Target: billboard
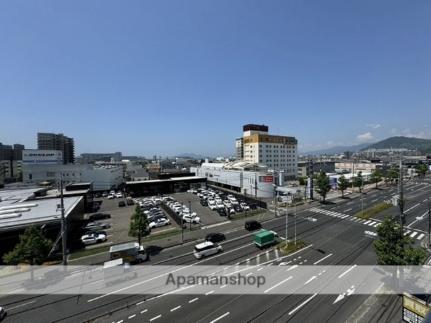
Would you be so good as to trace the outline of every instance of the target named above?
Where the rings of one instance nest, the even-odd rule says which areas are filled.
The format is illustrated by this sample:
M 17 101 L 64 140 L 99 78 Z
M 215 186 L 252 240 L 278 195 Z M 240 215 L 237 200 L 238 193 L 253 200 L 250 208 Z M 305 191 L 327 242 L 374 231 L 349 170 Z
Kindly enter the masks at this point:
M 404 322 L 415 323 L 420 323 L 425 322 L 426 317 L 431 314 L 431 306 L 426 304 L 426 302 L 410 294 L 404 293 L 403 296 L 403 314 L 402 312 Z
M 266 176 L 259 176 L 259 182 L 269 183 L 273 183 L 273 177 L 272 175 L 268 175 Z
M 63 156 L 62 151 L 58 150 L 43 150 L 31 149 L 23 150 L 22 156 L 22 160 L 23 164 L 63 164 Z

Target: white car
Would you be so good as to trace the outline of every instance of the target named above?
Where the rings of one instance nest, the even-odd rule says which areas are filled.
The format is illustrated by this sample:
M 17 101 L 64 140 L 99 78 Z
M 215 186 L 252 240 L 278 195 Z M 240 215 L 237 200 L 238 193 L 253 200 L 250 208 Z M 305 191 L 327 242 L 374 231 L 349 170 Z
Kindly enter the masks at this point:
M 216 205 L 218 209 L 222 209 L 225 208 L 224 204 L 222 203 L 218 203 L 218 201 Z
M 114 195 L 118 198 L 122 198 L 123 196 L 124 195 L 120 192 L 119 192 Z
M 87 234 L 82 236 L 81 239 L 82 242 L 86 245 L 97 244 L 95 243 L 103 242 L 107 240 L 107 238 L 105 234 L 101 234 L 90 233 L 92 234 Z
M 223 203 L 222 199 L 220 197 L 216 197 L 215 200 L 216 203 L 219 204 Z
M 114 194 L 110 194 L 106 197 L 109 199 L 114 199 L 115 197 L 115 195 Z
M 211 210 L 215 210 L 217 207 L 217 205 L 215 201 L 213 200 L 209 200 L 208 202 L 208 206 Z
M 226 200 L 225 199 L 224 204 L 227 208 L 231 208 L 232 207 L 232 203 L 230 201 Z
M 191 215 L 187 214 L 189 215 L 183 215 L 183 221 L 187 223 L 192 223 L 196 224 L 200 223 L 200 218 L 196 216 Z
M 245 203 L 240 203 L 241 208 L 245 211 L 249 211 L 250 209 L 250 207 Z
M 223 251 L 223 250 L 222 246 L 209 241 L 205 241 L 205 242 L 199 244 L 195 246 L 194 251 L 194 256 L 198 259 L 200 259 L 205 256 L 209 256 Z
M 170 220 L 166 218 L 161 218 L 155 221 L 150 223 L 149 226 L 151 228 L 155 228 L 165 226 L 170 224 Z

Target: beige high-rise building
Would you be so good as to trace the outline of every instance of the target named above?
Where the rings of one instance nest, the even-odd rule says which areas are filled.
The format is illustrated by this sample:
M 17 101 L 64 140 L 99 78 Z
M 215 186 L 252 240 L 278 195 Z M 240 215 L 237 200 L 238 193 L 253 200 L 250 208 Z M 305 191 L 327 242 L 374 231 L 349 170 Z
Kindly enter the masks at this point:
M 297 139 L 294 137 L 288 136 L 270 135 L 268 132 L 269 128 L 265 125 L 248 124 L 243 126 L 243 137 L 236 139 L 236 150 L 237 158 L 252 163 L 258 163 L 266 165 L 270 169 L 283 173 L 284 179 L 294 179 L 297 175 L 297 164 L 298 160 Z

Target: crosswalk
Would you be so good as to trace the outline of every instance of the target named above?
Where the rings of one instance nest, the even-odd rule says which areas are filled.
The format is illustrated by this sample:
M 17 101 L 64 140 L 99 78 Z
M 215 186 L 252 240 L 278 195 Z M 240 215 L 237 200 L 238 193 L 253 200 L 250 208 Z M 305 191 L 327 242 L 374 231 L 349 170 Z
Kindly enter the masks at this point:
M 359 218 L 346 214 L 324 209 L 320 209 L 315 207 L 308 210 L 314 213 L 326 215 L 332 217 L 341 219 L 345 219 L 356 223 L 371 227 L 376 228 L 381 225 L 381 221 L 373 219 L 363 219 Z M 419 231 L 404 229 L 404 235 L 407 236 L 407 235 L 420 241 L 425 237 L 425 234 Z

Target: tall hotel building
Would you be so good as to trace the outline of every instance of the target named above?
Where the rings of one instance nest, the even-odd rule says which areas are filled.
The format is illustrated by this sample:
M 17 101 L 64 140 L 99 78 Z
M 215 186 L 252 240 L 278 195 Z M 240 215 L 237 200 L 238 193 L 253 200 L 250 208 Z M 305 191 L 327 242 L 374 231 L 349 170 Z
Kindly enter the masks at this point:
M 248 124 L 243 126 L 243 137 L 236 139 L 236 155 L 237 159 L 252 163 L 257 163 L 266 165 L 270 169 L 282 173 L 285 180 L 290 179 L 295 179 L 297 175 L 298 152 L 297 147 L 298 143 L 296 137 L 273 135 L 268 134 L 269 127 L 265 125 Z

